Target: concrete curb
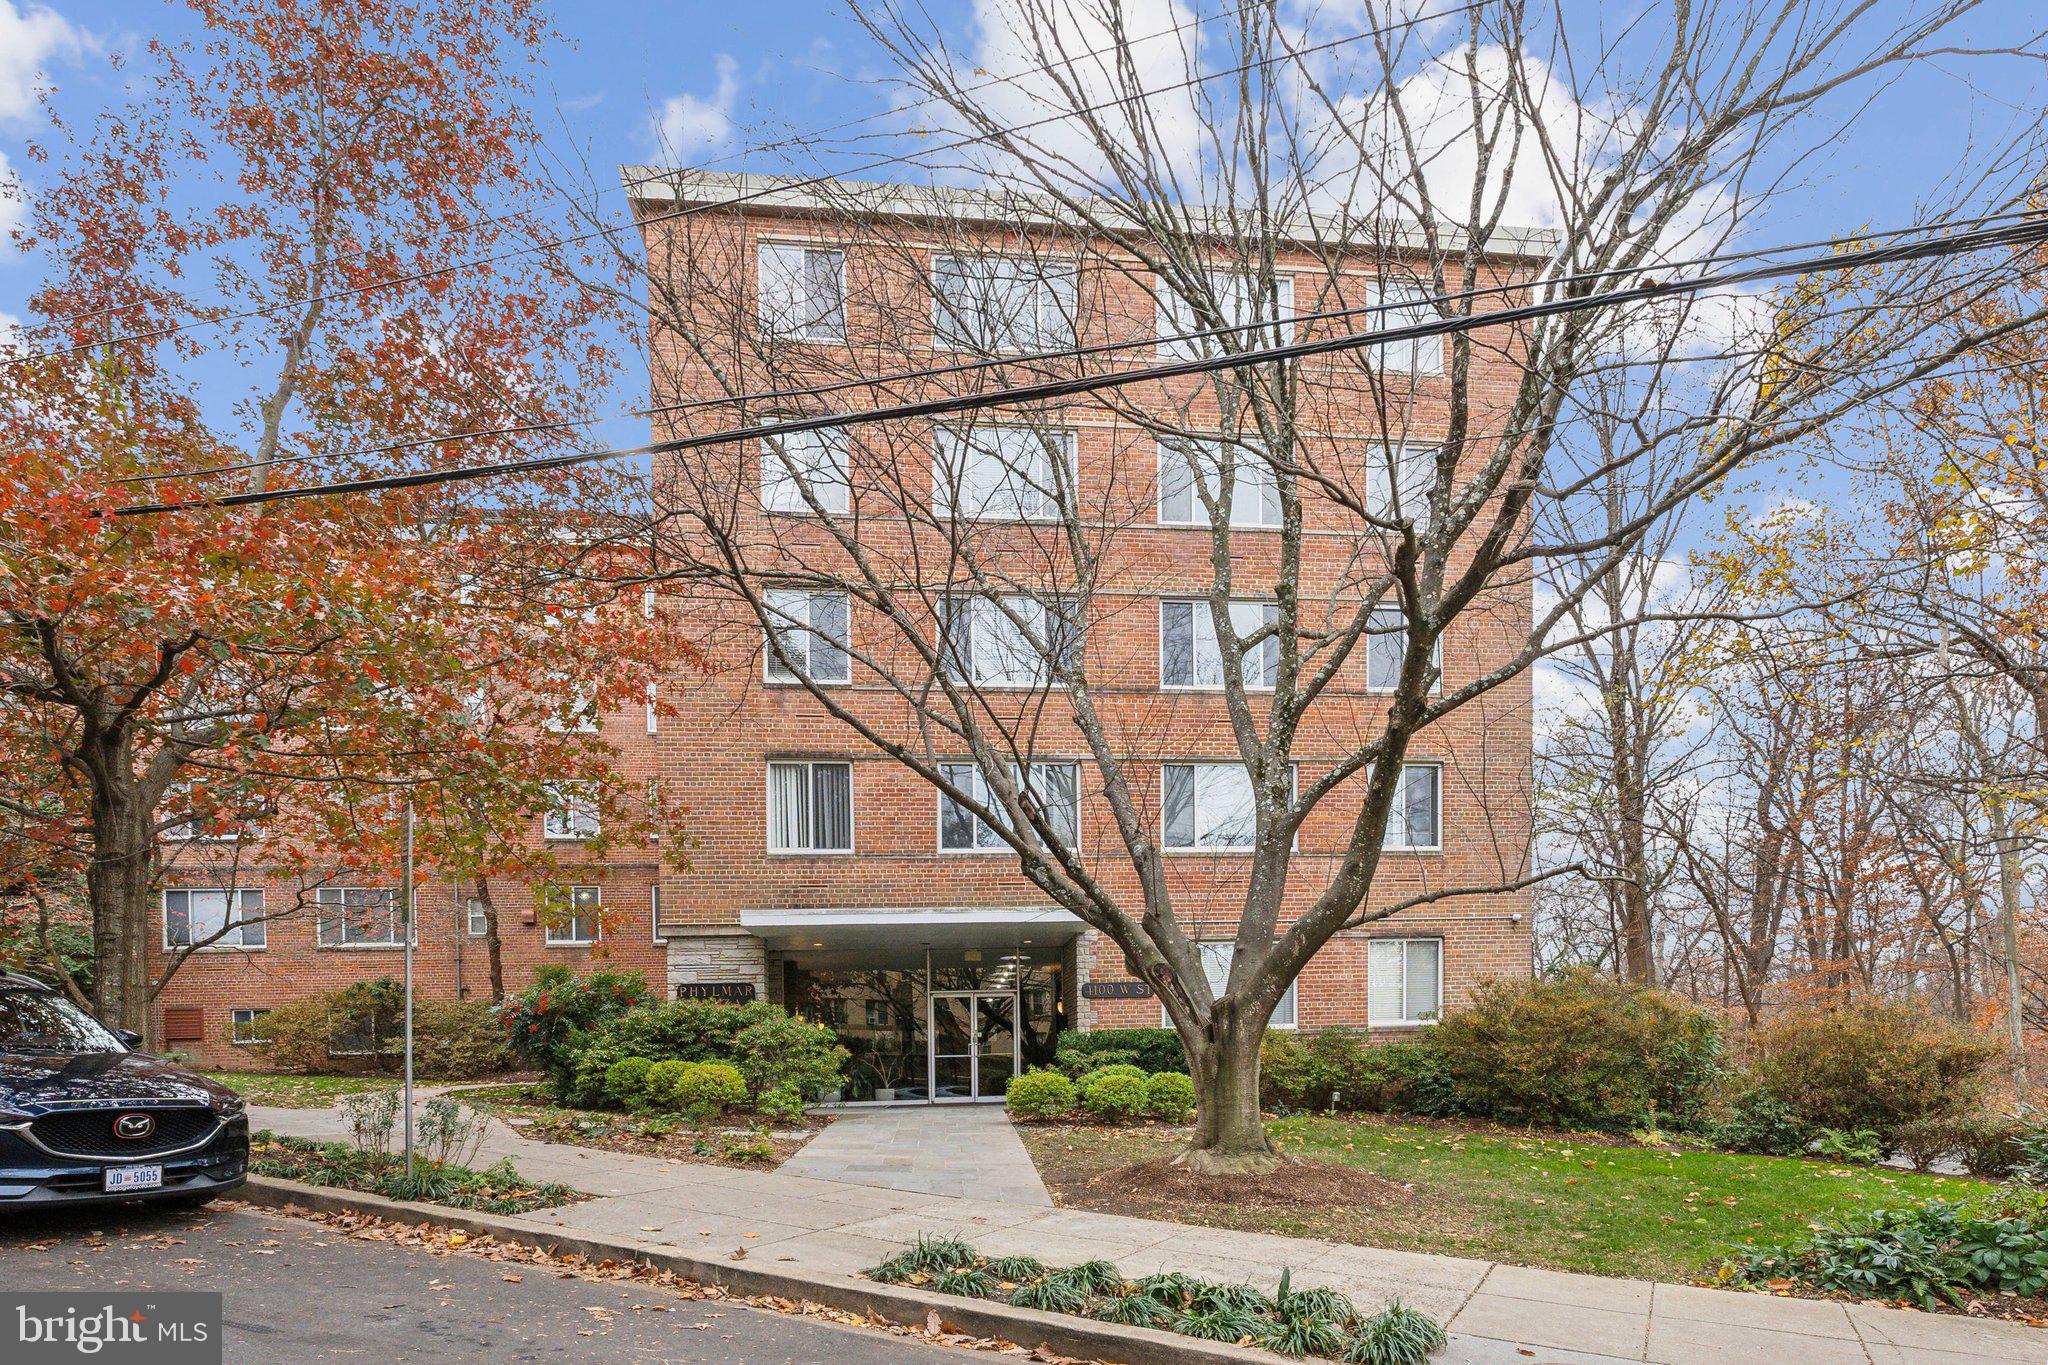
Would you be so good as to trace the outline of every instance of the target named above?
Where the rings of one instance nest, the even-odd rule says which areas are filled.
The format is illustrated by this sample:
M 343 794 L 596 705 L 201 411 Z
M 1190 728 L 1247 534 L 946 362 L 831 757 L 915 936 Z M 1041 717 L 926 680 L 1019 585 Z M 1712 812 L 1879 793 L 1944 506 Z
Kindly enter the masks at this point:
M 694 1282 L 722 1287 L 744 1296 L 770 1296 L 802 1300 L 904 1326 L 923 1327 L 933 1312 L 968 1334 L 1004 1339 L 1025 1347 L 1127 1365 L 1181 1365 L 1186 1362 L 1274 1365 L 1300 1365 L 1297 1359 L 1262 1350 L 1204 1341 L 1159 1330 L 1125 1326 L 841 1276 L 689 1255 L 671 1248 L 632 1240 L 587 1236 L 527 1218 L 486 1214 L 252 1174 L 232 1197 L 266 1208 L 370 1215 L 403 1223 L 426 1224 L 591 1258 L 642 1262 Z

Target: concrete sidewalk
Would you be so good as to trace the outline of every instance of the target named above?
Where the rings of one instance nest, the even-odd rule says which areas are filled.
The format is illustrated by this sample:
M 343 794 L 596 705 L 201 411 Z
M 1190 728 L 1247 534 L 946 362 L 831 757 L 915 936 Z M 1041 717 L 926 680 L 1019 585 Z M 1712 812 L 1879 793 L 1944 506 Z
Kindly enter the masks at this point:
M 1437 1363 L 1586 1361 L 1870 1363 L 2048 1362 L 2048 1333 L 2013 1324 L 1864 1305 L 1795 1299 L 1578 1275 L 1480 1261 L 1203 1228 L 1028 1203 L 905 1190 L 783 1171 L 755 1172 L 534 1141 L 494 1120 L 480 1160 L 512 1159 L 529 1178 L 557 1181 L 599 1197 L 535 1215 L 569 1231 L 625 1237 L 727 1258 L 767 1258 L 816 1276 L 849 1276 L 895 1253 L 921 1234 L 955 1233 L 989 1254 L 1030 1254 L 1055 1264 L 1107 1258 L 1131 1277 L 1169 1269 L 1274 1288 L 1286 1268 L 1296 1286 L 1330 1285 L 1368 1311 L 1398 1297 L 1444 1321 L 1454 1340 Z M 339 1137 L 340 1117 L 332 1111 L 251 1108 L 252 1127 L 308 1137 Z M 934 1149 L 939 1127 L 921 1132 L 898 1120 L 910 1157 Z

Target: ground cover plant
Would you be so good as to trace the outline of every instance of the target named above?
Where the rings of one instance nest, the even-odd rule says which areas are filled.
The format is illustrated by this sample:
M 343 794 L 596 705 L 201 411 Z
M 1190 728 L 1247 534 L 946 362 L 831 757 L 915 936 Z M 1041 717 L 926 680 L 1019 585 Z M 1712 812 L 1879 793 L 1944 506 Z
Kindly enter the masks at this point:
M 1321 1357 L 1368 1365 L 1419 1365 L 1446 1342 L 1441 1327 L 1427 1316 L 1396 1301 L 1376 1313 L 1362 1313 L 1343 1295 L 1329 1288 L 1294 1289 L 1289 1271 L 1271 1296 L 1248 1284 L 1217 1283 L 1174 1272 L 1127 1280 L 1111 1262 L 1098 1260 L 1056 1269 L 1028 1256 L 987 1258 L 959 1238 L 920 1236 L 913 1246 L 863 1273 L 870 1279 L 964 1297 L 998 1300 L 1022 1307 L 1172 1331 L 1200 1339 L 1258 1346 L 1288 1355 Z
M 526 1136 L 542 1140 L 675 1160 L 771 1170 L 792 1156 L 831 1122 L 824 1116 L 777 1116 L 769 1123 L 754 1115 L 694 1123 L 679 1115 L 649 1111 L 592 1110 L 556 1104 L 547 1084 L 511 1084 L 462 1091 L 463 1101 L 491 1111 Z
M 302 1075 L 283 1073 L 210 1070 L 204 1073 L 236 1092 L 252 1105 L 285 1108 L 329 1108 L 342 1096 L 393 1087 L 401 1084 L 397 1078 L 381 1076 L 312 1074 Z
M 252 1136 L 251 1171 L 255 1174 L 457 1208 L 497 1214 L 518 1214 L 579 1201 L 584 1195 L 558 1184 L 525 1180 L 508 1159 L 480 1170 L 462 1164 L 420 1164 L 408 1179 L 401 1163 L 386 1153 L 381 1159 L 346 1143 L 326 1143 L 260 1131 Z

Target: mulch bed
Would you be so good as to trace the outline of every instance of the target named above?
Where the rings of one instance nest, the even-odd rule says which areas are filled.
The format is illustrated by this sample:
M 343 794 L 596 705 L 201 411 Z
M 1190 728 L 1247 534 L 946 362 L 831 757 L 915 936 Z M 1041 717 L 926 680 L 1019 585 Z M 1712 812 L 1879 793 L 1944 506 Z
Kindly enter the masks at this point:
M 1415 1203 L 1416 1195 L 1411 1185 L 1324 1162 L 1288 1162 L 1255 1180 L 1240 1177 L 1196 1174 L 1166 1157 L 1118 1167 L 1061 1184 L 1061 1202 L 1119 1212 L 1199 1205 L 1219 1210 L 1237 1208 L 1319 1210 L 1334 1208 L 1361 1209 Z
M 740 1169 L 773 1170 L 791 1157 L 830 1122 L 825 1118 L 806 1118 L 801 1124 L 779 1125 L 765 1138 L 774 1155 L 760 1159 L 734 1157 L 728 1154 L 730 1144 L 751 1142 L 754 1133 L 712 1126 L 702 1131 L 684 1126 L 662 1135 L 642 1132 L 628 1121 L 586 1128 L 574 1121 L 550 1122 L 536 1118 L 526 1122 L 512 1122 L 515 1132 L 538 1140 L 679 1161 L 726 1166 Z M 509 1121 L 525 1117 L 506 1106 L 499 1115 Z

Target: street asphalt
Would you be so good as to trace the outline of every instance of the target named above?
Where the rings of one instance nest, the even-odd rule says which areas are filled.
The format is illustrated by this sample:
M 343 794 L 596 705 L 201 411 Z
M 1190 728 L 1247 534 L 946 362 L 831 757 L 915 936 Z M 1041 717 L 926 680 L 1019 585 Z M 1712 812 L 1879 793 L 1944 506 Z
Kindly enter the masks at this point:
M 126 1208 L 116 1211 L 0 1215 L 0 1282 L 10 1291 L 84 1289 L 205 1290 L 224 1294 L 225 1361 L 232 1365 L 322 1361 L 384 1362 L 423 1361 L 681 1362 L 740 1365 L 792 1362 L 873 1365 L 943 1361 L 965 1365 L 975 1354 L 727 1302 L 692 1300 L 636 1284 L 563 1277 L 539 1265 L 502 1263 L 464 1254 L 436 1256 L 418 1247 L 355 1239 L 319 1223 L 252 1210 L 157 1213 Z

